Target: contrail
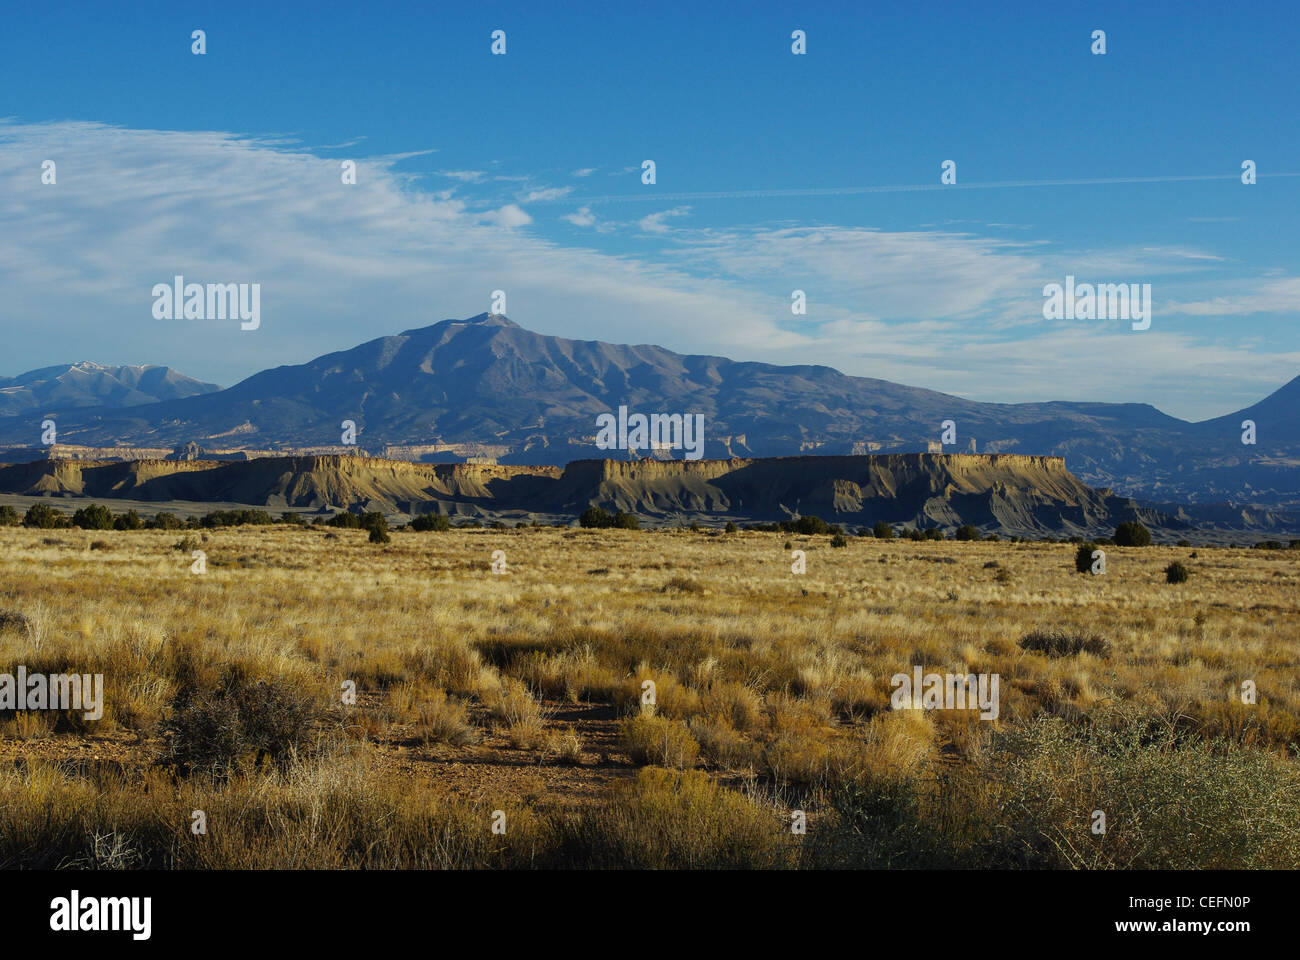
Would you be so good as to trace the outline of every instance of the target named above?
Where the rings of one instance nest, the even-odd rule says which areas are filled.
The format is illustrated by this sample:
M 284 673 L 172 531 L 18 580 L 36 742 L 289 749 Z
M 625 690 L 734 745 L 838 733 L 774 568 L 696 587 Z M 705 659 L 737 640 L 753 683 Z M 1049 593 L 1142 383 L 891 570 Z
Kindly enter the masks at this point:
M 649 190 L 640 193 L 586 197 L 569 195 L 561 198 L 532 201 L 538 204 L 571 203 L 582 205 L 642 201 L 660 202 L 671 201 L 729 199 L 751 199 L 861 195 L 944 190 L 960 190 L 1151 183 L 1169 183 L 1240 179 L 1238 172 L 1226 174 L 1038 180 L 1026 180 L 960 183 L 947 185 L 938 183 L 909 185 L 813 188 L 666 193 Z M 1269 177 L 1298 177 L 1300 173 L 1257 174 L 1258 179 Z

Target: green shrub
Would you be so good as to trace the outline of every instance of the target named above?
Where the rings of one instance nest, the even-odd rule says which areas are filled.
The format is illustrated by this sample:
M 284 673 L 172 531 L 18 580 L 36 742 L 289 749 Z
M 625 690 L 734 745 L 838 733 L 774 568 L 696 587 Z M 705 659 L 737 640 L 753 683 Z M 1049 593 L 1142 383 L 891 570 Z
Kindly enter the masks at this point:
M 831 539 L 830 546 L 834 548 L 840 548 L 847 547 L 848 543 L 845 537 L 841 534 L 837 533 Z
M 147 525 L 150 529 L 173 530 L 183 528 L 184 523 L 172 513 L 164 511 L 155 515 Z
M 1074 560 L 1076 571 L 1080 573 L 1090 573 L 1093 561 L 1092 554 L 1098 549 L 1095 543 L 1090 542 L 1082 544 L 1077 548 Z
M 878 520 L 873 526 L 872 531 L 875 537 L 881 539 L 894 539 L 894 532 L 890 524 L 882 520 Z
M 451 529 L 451 523 L 449 518 L 443 515 L 435 513 L 425 513 L 412 518 L 409 524 L 410 529 L 419 532 L 433 531 L 438 532 L 445 532 Z
M 1167 566 L 1164 571 L 1167 583 L 1174 584 L 1187 582 L 1190 574 L 1189 570 L 1185 565 L 1178 561 L 1174 561 Z
M 1151 535 L 1147 528 L 1138 521 L 1127 521 L 1119 524 L 1113 536 L 1114 543 L 1118 546 L 1125 547 L 1143 547 L 1151 545 Z
M 223 510 L 211 511 L 199 519 L 199 525 L 206 528 L 248 525 L 272 525 L 275 521 L 266 510 L 243 509 L 225 511 Z
M 640 528 L 639 520 L 635 514 L 620 512 L 616 514 L 612 514 L 598 506 L 591 506 L 579 516 L 579 525 L 585 528 L 614 528 L 635 530 Z M 692 529 L 699 530 L 698 524 L 692 524 Z
M 113 523 L 114 530 L 124 530 L 131 531 L 143 529 L 145 524 L 138 514 L 136 510 L 131 509 L 115 517 Z
M 109 530 L 113 529 L 114 520 L 111 511 L 103 505 L 93 504 L 87 507 L 77 509 L 74 513 L 71 521 L 73 526 L 86 530 Z
M 591 506 L 579 516 L 579 523 L 582 528 L 605 528 L 611 526 L 613 518 L 609 513 L 599 506 Z
M 1111 651 L 1111 643 L 1096 635 L 1073 635 L 1055 631 L 1049 632 L 1035 631 L 1025 635 L 1018 643 L 1022 649 L 1044 653 L 1050 657 L 1076 656 L 1083 651 L 1100 657 L 1108 656 Z
M 25 527 L 43 529 L 65 528 L 70 525 L 68 519 L 59 511 L 44 503 L 35 503 L 27 510 L 22 522 Z
M 818 535 L 832 532 L 832 527 L 819 517 L 814 515 L 808 516 L 802 516 L 795 520 L 783 523 L 782 527 L 789 532 L 806 535 Z
M 0 526 L 18 526 L 22 521 L 15 509 L 9 505 L 2 505 L 0 508 Z
M 961 541 L 977 541 L 981 539 L 981 535 L 977 528 L 971 525 L 962 525 L 955 530 L 954 539 Z

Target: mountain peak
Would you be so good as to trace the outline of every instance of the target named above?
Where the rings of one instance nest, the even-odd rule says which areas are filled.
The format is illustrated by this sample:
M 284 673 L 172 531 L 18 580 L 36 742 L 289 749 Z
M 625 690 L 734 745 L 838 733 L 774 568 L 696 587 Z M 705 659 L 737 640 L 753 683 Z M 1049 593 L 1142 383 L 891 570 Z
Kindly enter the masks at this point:
M 482 313 L 461 321 L 448 321 L 453 324 L 458 323 L 469 325 L 496 326 L 508 328 L 523 329 L 503 314 Z

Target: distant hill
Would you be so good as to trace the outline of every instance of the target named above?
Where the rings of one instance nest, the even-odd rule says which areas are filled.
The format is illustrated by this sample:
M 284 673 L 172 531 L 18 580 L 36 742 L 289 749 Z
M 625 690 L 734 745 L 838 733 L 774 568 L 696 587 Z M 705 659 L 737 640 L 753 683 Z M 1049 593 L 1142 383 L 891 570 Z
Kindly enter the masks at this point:
M 10 378 L 0 378 L 0 416 L 14 416 L 33 411 L 43 414 L 47 411 L 92 407 L 130 407 L 212 393 L 221 389 L 218 385 L 202 382 L 163 366 L 106 366 L 87 361 L 42 368 Z
M 434 514 L 485 519 L 571 521 L 590 506 L 636 514 L 649 524 L 769 522 L 811 515 L 855 529 L 883 520 L 895 525 L 950 531 L 966 523 L 1005 536 L 1108 537 L 1121 520 L 1139 520 L 1166 542 L 1194 535 L 1203 540 L 1216 533 L 1300 534 L 1300 516 L 1244 510 L 1213 516 L 1197 516 L 1195 508 L 1163 511 L 1086 486 L 1069 472 L 1060 458 L 1007 455 L 908 454 L 687 461 L 577 461 L 563 467 L 478 464 L 422 464 L 356 456 L 284 457 L 233 462 L 144 460 L 117 462 L 55 460 L 0 466 L 0 493 L 29 497 L 122 500 L 166 505 L 172 502 L 242 504 L 272 510 L 376 510 L 391 514 Z
M 882 380 L 848 376 L 826 366 L 784 366 L 678 354 L 657 346 L 567 340 L 530 332 L 504 317 L 484 314 L 466 321 L 450 320 L 378 339 L 304 363 L 263 371 L 225 390 L 116 409 L 47 404 L 43 411 L 57 417 L 59 442 L 90 447 L 174 448 L 193 441 L 204 448 L 283 450 L 338 446 L 342 420 L 356 421 L 358 449 L 432 460 L 456 460 L 481 454 L 505 463 L 558 465 L 585 458 L 628 456 L 595 447 L 596 417 L 626 405 L 631 412 L 703 414 L 706 459 L 931 451 L 1060 455 L 1083 483 L 1146 499 L 1187 504 L 1232 501 L 1286 508 L 1300 508 L 1300 377 L 1245 411 L 1197 424 L 1171 417 L 1149 405 L 1126 403 L 984 403 Z M 31 414 L 0 418 L 0 446 L 31 446 L 34 434 Z M 1258 445 L 1242 445 L 1240 423 L 1251 413 L 1257 425 Z M 957 444 L 936 448 L 945 419 L 956 423 Z

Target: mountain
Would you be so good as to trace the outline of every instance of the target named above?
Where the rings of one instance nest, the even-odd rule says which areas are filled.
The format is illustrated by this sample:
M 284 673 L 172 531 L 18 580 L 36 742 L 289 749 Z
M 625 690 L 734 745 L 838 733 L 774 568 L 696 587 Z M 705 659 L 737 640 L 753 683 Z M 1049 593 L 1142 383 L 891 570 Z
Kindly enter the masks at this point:
M 1086 484 L 1153 501 L 1187 503 L 1235 501 L 1285 508 L 1300 506 L 1300 377 L 1245 411 L 1193 425 L 1147 405 L 1126 403 L 984 403 L 877 379 L 848 376 L 826 366 L 781 366 L 675 353 L 660 347 L 570 340 L 530 332 L 504 317 L 484 314 L 466 321 L 449 320 L 375 340 L 301 364 L 263 371 L 226 390 L 119 409 L 50 406 L 41 412 L 57 417 L 60 442 L 95 447 L 131 446 L 170 449 L 184 444 L 281 452 L 339 446 L 342 421 L 356 422 L 358 449 L 409 459 L 462 460 L 474 455 L 512 464 L 563 464 L 583 458 L 629 458 L 626 452 L 596 447 L 597 417 L 626 405 L 630 412 L 704 415 L 705 459 L 938 451 L 1063 456 L 1072 473 Z M 0 445 L 31 446 L 34 429 L 30 415 L 0 418 Z M 1243 445 L 1240 424 L 1254 410 L 1258 444 Z M 939 447 L 942 421 L 954 420 L 957 444 Z
M 106 366 L 87 361 L 42 368 L 10 378 L 0 378 L 0 416 L 21 415 L 30 411 L 61 410 L 88 407 L 130 407 L 212 393 L 222 389 L 217 385 L 196 380 L 167 367 L 148 365 Z

